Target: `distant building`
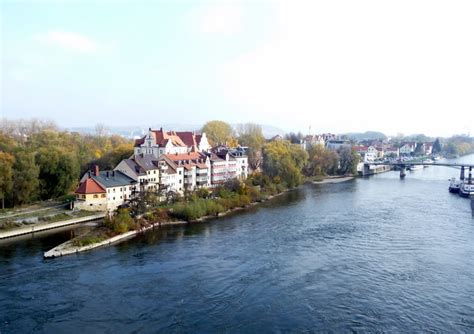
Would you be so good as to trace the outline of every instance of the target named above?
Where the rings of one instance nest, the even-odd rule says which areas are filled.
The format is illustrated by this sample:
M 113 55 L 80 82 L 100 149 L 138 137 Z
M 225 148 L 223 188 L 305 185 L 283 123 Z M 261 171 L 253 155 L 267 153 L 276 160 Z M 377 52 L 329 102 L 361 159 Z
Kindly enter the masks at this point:
M 333 151 L 337 151 L 344 148 L 350 148 L 352 147 L 351 143 L 347 140 L 330 140 L 326 142 L 326 148 Z
M 402 155 L 408 155 L 414 153 L 417 143 L 415 142 L 405 142 L 407 143 L 403 143 L 399 150 L 399 153 Z

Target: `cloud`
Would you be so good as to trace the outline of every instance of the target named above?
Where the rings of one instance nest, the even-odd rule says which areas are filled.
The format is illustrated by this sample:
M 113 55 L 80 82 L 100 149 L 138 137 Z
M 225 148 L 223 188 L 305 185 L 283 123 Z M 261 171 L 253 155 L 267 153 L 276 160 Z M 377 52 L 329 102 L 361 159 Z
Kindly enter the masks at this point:
M 197 31 L 204 34 L 230 35 L 239 34 L 242 30 L 242 8 L 240 4 L 236 3 L 223 3 L 221 4 L 207 5 L 196 9 L 192 11 L 187 19 L 191 22 L 192 31 Z
M 77 33 L 58 30 L 53 30 L 37 36 L 37 40 L 44 44 L 61 47 L 61 48 L 78 52 L 83 53 L 95 53 L 99 48 L 98 43 L 91 39 L 83 35 Z

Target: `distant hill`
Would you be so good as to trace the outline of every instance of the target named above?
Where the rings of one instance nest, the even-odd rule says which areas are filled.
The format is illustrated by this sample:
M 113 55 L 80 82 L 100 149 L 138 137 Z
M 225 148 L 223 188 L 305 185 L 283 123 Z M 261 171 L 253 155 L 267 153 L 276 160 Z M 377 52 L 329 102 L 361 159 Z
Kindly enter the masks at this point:
M 387 136 L 383 133 L 375 131 L 367 131 L 363 133 L 345 133 L 344 135 L 353 140 L 361 141 L 362 140 L 372 140 L 383 139 L 387 139 Z

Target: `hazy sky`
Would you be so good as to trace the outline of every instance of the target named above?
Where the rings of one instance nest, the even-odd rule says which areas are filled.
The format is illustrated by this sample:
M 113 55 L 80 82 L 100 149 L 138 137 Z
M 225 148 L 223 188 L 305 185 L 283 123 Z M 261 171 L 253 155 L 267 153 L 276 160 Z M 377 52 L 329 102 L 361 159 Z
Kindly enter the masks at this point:
M 268 124 L 287 130 L 307 132 L 310 125 L 313 133 L 377 130 L 390 134 L 422 133 L 433 135 L 474 132 L 474 1 L 399 0 L 347 1 L 122 1 L 16 1 L 2 0 L 1 5 L 1 117 L 14 118 L 42 117 L 54 120 L 61 126 L 92 126 L 100 122 L 112 126 L 170 123 L 201 123 L 215 118 L 233 123 L 252 122 Z

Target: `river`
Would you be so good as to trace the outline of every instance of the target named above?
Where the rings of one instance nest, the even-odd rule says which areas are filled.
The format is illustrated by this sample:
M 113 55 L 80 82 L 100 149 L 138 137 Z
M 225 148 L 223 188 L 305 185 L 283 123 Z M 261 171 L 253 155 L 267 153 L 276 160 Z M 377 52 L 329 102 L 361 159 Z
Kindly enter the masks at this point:
M 56 333 L 255 332 L 319 331 L 332 332 L 385 332 L 452 331 L 474 332 L 474 223 L 469 200 L 447 192 L 448 178 L 460 175 L 458 170 L 441 167 L 432 167 L 410 173 L 401 181 L 396 171 L 337 184 L 306 185 L 250 210 L 206 223 L 168 228 L 152 231 L 124 243 L 90 252 L 51 260 L 42 260 L 42 253 L 70 237 L 70 230 L 49 232 L 38 236 L 0 243 L 0 333 Z M 462 159 L 474 162 L 472 155 Z

